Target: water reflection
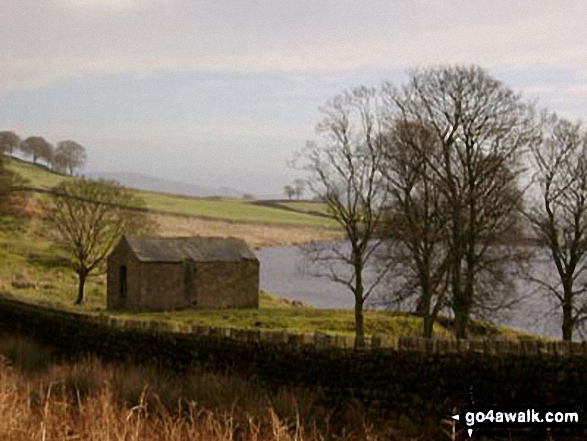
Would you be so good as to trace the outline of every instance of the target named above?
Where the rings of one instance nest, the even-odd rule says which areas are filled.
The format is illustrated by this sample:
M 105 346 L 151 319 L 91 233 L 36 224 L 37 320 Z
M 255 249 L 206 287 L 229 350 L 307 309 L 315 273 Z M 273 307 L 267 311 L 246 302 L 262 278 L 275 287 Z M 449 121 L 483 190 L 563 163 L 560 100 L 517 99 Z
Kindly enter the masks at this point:
M 257 255 L 261 263 L 260 282 L 261 290 L 285 297 L 292 300 L 297 300 L 321 308 L 352 308 L 354 304 L 354 299 L 350 290 L 342 285 L 331 281 L 326 278 L 315 277 L 301 250 L 295 246 L 285 246 L 258 250 Z M 492 321 L 524 330 L 531 333 L 546 336 L 560 338 L 561 334 L 560 326 L 562 319 L 552 299 L 537 291 L 537 286 L 519 279 L 516 283 L 516 289 L 521 301 L 510 311 L 498 317 L 494 317 Z M 555 272 L 546 256 L 536 257 L 532 267 L 534 274 L 550 274 L 555 278 Z

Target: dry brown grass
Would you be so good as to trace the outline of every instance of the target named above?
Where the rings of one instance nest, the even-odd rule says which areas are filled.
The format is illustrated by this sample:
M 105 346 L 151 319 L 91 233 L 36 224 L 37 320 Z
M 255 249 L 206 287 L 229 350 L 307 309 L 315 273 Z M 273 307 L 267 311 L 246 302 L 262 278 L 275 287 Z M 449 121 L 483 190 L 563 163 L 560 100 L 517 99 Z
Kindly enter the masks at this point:
M 179 375 L 149 367 L 126 364 L 105 364 L 94 358 L 70 363 L 55 364 L 50 351 L 45 350 L 39 355 L 41 347 L 29 341 L 8 336 L 1 339 L 0 350 L 10 357 L 0 357 L 0 440 L 228 440 L 257 441 L 362 440 L 386 440 L 411 439 L 402 437 L 385 422 L 377 426 L 371 422 L 361 405 L 349 405 L 335 412 L 324 407 L 315 393 L 303 389 L 281 388 L 269 391 L 257 383 L 238 376 L 217 374 L 205 370 Z
M 323 241 L 335 239 L 340 237 L 340 232 L 334 229 L 307 226 L 284 225 L 267 223 L 263 224 L 215 220 L 157 214 L 152 216 L 158 225 L 159 234 L 166 236 L 189 236 L 194 235 L 227 237 L 231 236 L 244 239 L 250 247 L 256 248 L 306 243 L 312 241 Z

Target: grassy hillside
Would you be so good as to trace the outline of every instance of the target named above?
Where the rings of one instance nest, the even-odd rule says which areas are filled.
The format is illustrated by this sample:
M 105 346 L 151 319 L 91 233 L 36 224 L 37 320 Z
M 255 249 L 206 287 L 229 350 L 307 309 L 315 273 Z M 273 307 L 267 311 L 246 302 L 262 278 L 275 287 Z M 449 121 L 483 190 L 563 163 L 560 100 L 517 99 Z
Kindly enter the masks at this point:
M 308 213 L 319 213 L 324 215 L 328 214 L 327 205 L 321 202 L 305 201 L 297 201 L 293 200 L 291 201 L 278 201 L 277 205 L 289 208 L 298 211 Z
M 148 209 L 169 213 L 225 220 L 240 221 L 259 223 L 280 223 L 327 227 L 334 226 L 334 222 L 330 219 L 302 212 L 281 209 L 277 206 L 271 207 L 257 205 L 246 201 L 231 199 L 197 198 L 171 195 L 160 193 L 141 191 L 136 191 L 145 199 Z
M 57 185 L 64 180 L 71 179 L 70 177 L 52 172 L 42 166 L 15 159 L 7 158 L 5 165 L 8 169 L 24 178 L 27 186 L 42 189 L 49 189 Z
M 67 257 L 43 235 L 43 227 L 38 220 L 11 222 L 4 222 L 0 229 L 0 293 L 5 293 L 29 301 L 51 304 L 67 309 L 80 309 L 73 306 L 77 285 L 76 275 L 67 267 Z M 157 320 L 204 325 L 270 329 L 286 329 L 299 332 L 314 332 L 353 333 L 353 312 L 316 309 L 305 306 L 294 306 L 292 302 L 267 294 L 262 294 L 260 300 L 260 308 L 256 310 L 236 309 L 232 310 L 193 311 L 141 314 L 140 318 L 146 320 Z M 368 312 L 366 316 L 367 332 L 398 332 L 410 334 L 418 332 L 418 321 L 413 318 L 399 317 L 391 313 L 382 313 Z M 87 301 L 81 308 L 88 313 L 105 312 L 106 280 L 104 274 L 89 278 L 86 288 Z M 136 318 L 137 314 L 130 314 Z
M 77 288 L 77 277 L 67 265 L 67 257 L 49 241 L 43 232 L 43 226 L 38 219 L 9 221 L 5 219 L 0 225 L 0 293 L 7 294 L 29 301 L 54 305 L 66 309 L 81 310 L 73 305 Z M 185 324 L 277 330 L 286 330 L 292 332 L 317 332 L 352 335 L 354 327 L 353 310 L 333 310 L 319 309 L 297 304 L 262 292 L 259 309 L 240 309 L 206 310 L 139 314 L 117 313 L 122 316 L 131 316 L 135 319 L 154 320 Z M 379 333 L 406 336 L 420 336 L 421 320 L 410 315 L 383 311 L 365 311 L 366 334 Z M 86 302 L 80 309 L 89 313 L 105 313 L 106 277 L 102 274 L 89 277 L 86 287 Z M 486 326 L 478 329 L 477 336 L 492 336 L 497 335 L 513 337 L 523 333 Z M 452 335 L 450 330 L 439 324 L 435 328 L 436 335 L 447 338 Z
M 237 200 L 201 199 L 146 192 L 138 192 L 144 196 L 150 209 L 196 216 L 192 218 L 176 218 L 157 215 L 161 235 L 187 234 L 230 235 L 243 238 L 251 244 L 275 241 L 277 236 L 287 243 L 287 237 L 295 237 L 302 241 L 332 238 L 333 230 L 318 226 L 332 221 L 326 218 L 303 213 L 307 211 L 320 212 L 324 205 L 311 202 L 277 202 L 271 206 L 257 205 Z M 77 287 L 77 277 L 67 265 L 67 258 L 48 238 L 40 218 L 34 217 L 25 219 L 0 219 L 0 292 L 31 301 L 50 304 L 72 310 Z M 320 332 L 352 335 L 354 327 L 353 311 L 347 310 L 326 310 L 300 306 L 267 294 L 262 294 L 260 308 L 256 310 L 222 310 L 140 314 L 141 320 L 158 320 L 182 323 L 262 329 L 281 329 L 296 332 Z M 366 334 L 378 333 L 415 336 L 420 334 L 421 320 L 410 315 L 379 311 L 366 311 Z M 17 161 L 9 161 L 9 167 L 27 179 L 29 186 L 48 189 L 65 179 L 75 179 L 52 173 L 41 167 Z M 86 287 L 86 304 L 81 308 L 89 313 L 105 312 L 106 279 L 103 273 L 89 278 Z M 477 335 L 494 335 L 517 336 L 516 332 L 509 330 L 498 330 L 494 327 L 483 327 L 478 330 Z M 450 330 L 438 324 L 435 331 L 438 336 L 448 337 L 452 334 Z M 282 203 L 287 209 L 274 206 Z M 212 218 L 206 220 L 197 216 Z
M 287 224 L 317 227 L 332 227 L 335 223 L 330 219 L 309 213 L 305 208 L 299 210 L 283 209 L 277 204 L 273 206 L 265 206 L 237 199 L 201 198 L 174 195 L 140 190 L 136 190 L 137 194 L 144 198 L 148 209 L 165 213 L 239 222 Z M 8 168 L 23 177 L 27 181 L 27 186 L 42 189 L 50 189 L 65 180 L 73 178 L 54 173 L 41 166 L 13 159 L 8 159 L 7 164 Z

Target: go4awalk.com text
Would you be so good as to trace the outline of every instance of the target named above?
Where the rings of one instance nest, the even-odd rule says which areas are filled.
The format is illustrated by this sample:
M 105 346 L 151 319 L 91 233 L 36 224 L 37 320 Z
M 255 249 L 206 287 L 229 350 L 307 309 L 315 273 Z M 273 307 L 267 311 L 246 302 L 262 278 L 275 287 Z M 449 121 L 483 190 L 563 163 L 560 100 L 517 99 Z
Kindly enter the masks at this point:
M 542 407 L 529 407 L 525 408 L 517 407 L 489 407 L 467 406 L 459 413 L 451 417 L 465 426 L 468 434 L 472 436 L 475 431 L 479 429 L 515 429 L 548 427 L 554 429 L 560 428 L 577 429 L 584 428 L 583 413 L 580 409 L 572 408 Z

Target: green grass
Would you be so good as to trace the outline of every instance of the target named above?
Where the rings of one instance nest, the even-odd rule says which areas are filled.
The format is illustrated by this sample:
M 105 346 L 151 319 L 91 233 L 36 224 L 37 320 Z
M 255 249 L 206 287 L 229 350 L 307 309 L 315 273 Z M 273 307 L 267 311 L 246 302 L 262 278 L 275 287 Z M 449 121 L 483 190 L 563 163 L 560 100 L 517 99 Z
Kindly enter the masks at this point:
M 25 185 L 31 187 L 42 189 L 49 189 L 54 187 L 65 180 L 72 179 L 71 177 L 62 175 L 49 171 L 42 166 L 9 158 L 6 162 L 6 165 L 9 170 L 19 175 L 26 180 Z
M 335 223 L 331 219 L 302 212 L 280 209 L 278 205 L 271 207 L 257 205 L 240 199 L 200 198 L 183 196 L 140 190 L 135 190 L 136 194 L 144 198 L 148 209 L 173 214 L 240 222 L 287 224 L 301 226 L 324 227 L 334 227 Z M 24 178 L 27 186 L 42 189 L 51 189 L 65 180 L 74 178 L 54 173 L 41 166 L 8 158 L 7 167 Z M 37 194 L 36 199 L 43 200 L 47 198 Z
M 315 213 L 328 214 L 328 208 L 326 204 L 322 202 L 300 201 L 281 201 L 275 204 L 277 205 L 284 206 L 301 212 L 308 213 Z
M 202 217 L 225 220 L 261 223 L 275 223 L 330 227 L 334 226 L 334 222 L 328 218 L 276 208 L 256 205 L 246 201 L 231 199 L 197 198 L 177 196 L 160 193 L 142 191 L 136 192 L 143 197 L 149 209 L 168 213 Z
M 155 313 L 141 313 L 139 318 L 136 314 L 122 313 L 115 314 L 120 317 L 152 321 L 160 321 L 176 324 L 184 324 L 245 329 L 281 330 L 293 333 L 324 333 L 334 335 L 354 335 L 354 312 L 350 310 L 337 310 L 295 306 L 275 307 L 265 307 L 261 302 L 260 309 L 244 309 L 202 310 Z M 421 320 L 407 314 L 384 311 L 376 311 L 366 310 L 365 315 L 365 331 L 367 335 L 378 334 L 400 336 L 421 336 Z M 435 328 L 437 337 L 451 338 L 451 332 L 438 324 Z
M 73 308 L 73 303 L 77 289 L 77 277 L 67 265 L 67 256 L 42 234 L 43 227 L 39 220 L 12 219 L 0 218 L 0 292 L 10 294 L 21 299 L 42 303 L 48 303 L 66 308 Z M 86 286 L 87 302 L 83 309 L 90 310 L 104 308 L 105 290 L 105 276 L 90 277 Z
M 43 226 L 39 220 L 4 219 L 0 223 L 0 292 L 28 301 L 56 306 L 65 309 L 94 313 L 105 313 L 106 283 L 104 275 L 90 277 L 86 286 L 86 303 L 80 307 L 74 307 L 73 302 L 77 292 L 77 277 L 67 265 L 66 256 L 49 241 L 42 232 Z M 155 320 L 178 324 L 185 324 L 252 329 L 283 330 L 290 332 L 320 332 L 334 334 L 352 335 L 354 328 L 353 310 L 329 310 L 297 305 L 284 299 L 262 292 L 259 309 L 238 309 L 198 310 L 171 312 L 134 314 L 128 313 L 116 313 L 117 316 L 143 320 Z M 366 310 L 365 315 L 366 335 L 375 333 L 398 336 L 419 336 L 421 332 L 421 319 L 405 313 Z M 502 327 L 483 325 L 475 333 L 479 336 L 515 337 L 524 333 Z M 437 323 L 434 334 L 439 337 L 450 338 L 452 334 L 450 330 Z

